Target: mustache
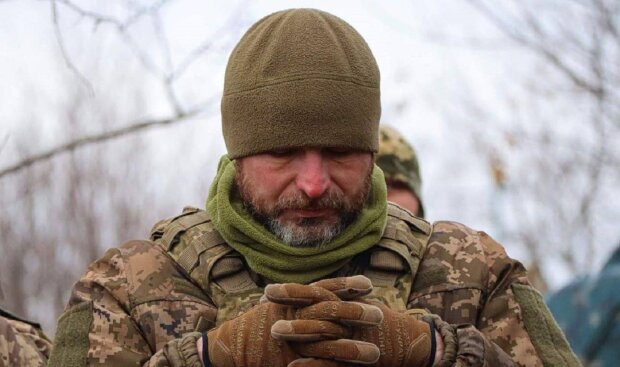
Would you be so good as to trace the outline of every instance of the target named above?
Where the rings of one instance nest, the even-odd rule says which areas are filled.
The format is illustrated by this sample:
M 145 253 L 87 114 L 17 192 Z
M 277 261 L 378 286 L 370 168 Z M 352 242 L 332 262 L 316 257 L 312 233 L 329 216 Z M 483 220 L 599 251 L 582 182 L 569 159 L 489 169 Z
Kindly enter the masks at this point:
M 277 216 L 286 210 L 312 210 L 333 209 L 339 211 L 349 209 L 343 194 L 335 190 L 330 190 L 322 196 L 318 198 L 310 198 L 302 192 L 296 192 L 281 198 L 276 202 L 272 210 L 272 214 Z

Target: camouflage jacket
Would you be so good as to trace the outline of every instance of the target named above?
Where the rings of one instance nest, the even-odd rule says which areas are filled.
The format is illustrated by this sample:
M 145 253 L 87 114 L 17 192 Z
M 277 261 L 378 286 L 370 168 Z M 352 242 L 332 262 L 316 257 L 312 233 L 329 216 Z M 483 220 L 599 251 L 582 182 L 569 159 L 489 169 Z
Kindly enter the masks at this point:
M 38 324 L 27 321 L 17 317 L 1 309 L 0 310 L 0 367 L 28 367 L 45 366 L 49 357 L 51 349 L 51 341 L 44 334 Z
M 236 315 L 256 303 L 267 281 L 248 269 L 240 255 L 230 248 L 214 229 L 204 211 L 190 210 L 179 216 L 159 223 L 152 232 L 151 241 L 132 241 L 118 248 L 109 250 L 101 259 L 94 262 L 74 287 L 65 312 L 59 320 L 50 366 L 202 366 L 194 344 L 201 333 Z M 390 204 L 387 228 L 379 244 L 354 258 L 333 276 L 363 274 L 369 276 L 375 287 L 371 295 L 396 309 L 424 308 L 452 324 L 458 338 L 455 366 L 575 366 L 579 365 L 537 291 L 529 285 L 524 267 L 507 256 L 503 248 L 483 232 L 477 232 L 454 222 L 438 222 L 431 225 Z

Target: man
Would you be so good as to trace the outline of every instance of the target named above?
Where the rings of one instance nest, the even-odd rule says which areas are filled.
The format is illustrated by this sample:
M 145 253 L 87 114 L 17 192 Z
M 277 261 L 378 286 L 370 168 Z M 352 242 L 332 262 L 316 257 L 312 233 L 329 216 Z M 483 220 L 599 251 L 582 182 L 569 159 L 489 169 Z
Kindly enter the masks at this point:
M 465 365 L 508 366 L 579 365 L 537 292 L 529 286 L 523 266 L 507 257 L 502 247 L 485 234 L 451 222 L 428 223 L 387 202 L 385 181 L 380 169 L 373 166 L 373 153 L 377 151 L 380 112 L 379 69 L 366 43 L 352 27 L 332 14 L 310 9 L 295 9 L 271 14 L 252 26 L 234 49 L 228 62 L 222 104 L 222 127 L 228 153 L 221 160 L 207 199 L 207 211 L 189 208 L 179 216 L 158 223 L 151 232 L 151 241 L 130 241 L 92 264 L 75 286 L 64 314 L 60 317 L 50 366 L 285 366 L 298 367 L 370 364 L 377 366 L 440 366 Z
M 51 342 L 44 334 L 39 324 L 28 321 L 18 317 L 0 308 L 0 367 L 25 367 L 46 366 L 51 349 Z M 0 288 L 0 300 L 2 297 L 2 291 Z
M 579 357 L 585 366 L 616 366 L 620 357 L 618 346 L 620 342 L 620 294 L 617 290 L 620 279 L 620 247 L 618 247 L 598 274 L 591 275 L 578 279 L 549 296 L 548 301 L 549 307 Z
M 387 186 L 387 199 L 410 211 L 415 215 L 424 218 L 424 209 L 421 198 L 421 178 L 419 165 L 416 152 L 400 133 L 393 128 L 387 125 L 381 125 L 379 133 L 379 150 L 375 162 L 380 167 L 384 174 Z

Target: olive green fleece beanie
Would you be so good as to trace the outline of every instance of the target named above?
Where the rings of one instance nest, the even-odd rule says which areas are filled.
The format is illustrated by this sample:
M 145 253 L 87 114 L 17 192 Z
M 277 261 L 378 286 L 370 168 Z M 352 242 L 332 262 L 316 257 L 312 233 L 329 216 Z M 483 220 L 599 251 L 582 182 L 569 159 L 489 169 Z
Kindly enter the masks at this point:
M 304 147 L 339 147 L 372 152 L 376 152 L 378 148 L 378 124 L 380 116 L 380 80 L 378 66 L 367 44 L 355 29 L 338 17 L 315 9 L 291 9 L 272 14 L 260 20 L 247 31 L 230 55 L 225 76 L 224 94 L 221 105 L 223 133 L 229 156 L 233 159 L 268 151 Z

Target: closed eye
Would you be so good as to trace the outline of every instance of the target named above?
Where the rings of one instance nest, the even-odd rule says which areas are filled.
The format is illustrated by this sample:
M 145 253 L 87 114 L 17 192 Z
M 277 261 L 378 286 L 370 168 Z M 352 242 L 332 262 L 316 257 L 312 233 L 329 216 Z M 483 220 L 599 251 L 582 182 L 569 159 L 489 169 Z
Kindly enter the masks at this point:
M 283 158 L 290 157 L 294 155 L 298 152 L 298 149 L 280 149 L 278 150 L 273 150 L 268 152 L 267 154 L 273 157 L 278 158 Z

